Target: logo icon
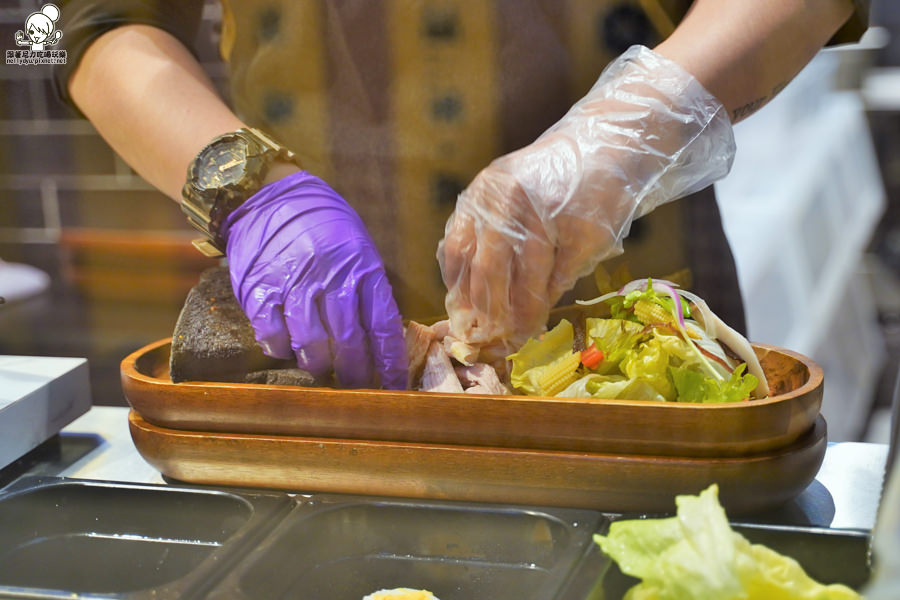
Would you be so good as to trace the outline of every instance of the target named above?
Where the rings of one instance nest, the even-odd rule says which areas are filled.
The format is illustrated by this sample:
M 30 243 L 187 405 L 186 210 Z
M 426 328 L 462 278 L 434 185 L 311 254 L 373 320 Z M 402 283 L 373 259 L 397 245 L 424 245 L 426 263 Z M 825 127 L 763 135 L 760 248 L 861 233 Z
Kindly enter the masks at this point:
M 61 14 L 60 10 L 55 4 L 47 3 L 40 10 L 29 15 L 25 22 L 25 29 L 16 31 L 15 42 L 17 46 L 28 46 L 28 50 L 6 50 L 6 64 L 62 64 L 66 62 L 66 50 L 50 50 L 45 47 L 57 45 L 64 33 L 56 28 L 56 24 Z

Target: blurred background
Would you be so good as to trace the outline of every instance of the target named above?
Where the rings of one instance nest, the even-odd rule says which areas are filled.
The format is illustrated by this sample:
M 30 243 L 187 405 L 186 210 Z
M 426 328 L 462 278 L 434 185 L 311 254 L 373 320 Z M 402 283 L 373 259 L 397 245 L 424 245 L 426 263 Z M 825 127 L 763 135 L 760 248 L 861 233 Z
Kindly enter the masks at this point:
M 860 44 L 825 50 L 774 101 L 736 128 L 738 152 L 732 173 L 716 186 L 727 233 L 733 246 L 748 313 L 750 339 L 786 347 L 810 356 L 826 369 L 824 409 L 831 440 L 887 441 L 890 405 L 900 366 L 900 4 L 887 0 L 873 0 L 870 30 Z M 54 98 L 47 75 L 50 69 L 0 65 L 0 296 L 0 354 L 88 357 L 94 402 L 107 405 L 125 405 L 119 381 L 119 363 L 126 355 L 155 340 L 170 336 L 185 297 L 202 270 L 217 263 L 196 253 L 188 242 L 195 236 L 176 204 L 150 187 L 111 151 L 89 123 Z M 196 47 L 207 70 L 225 95 L 224 70 L 217 53 L 219 4 L 208 0 Z M 10 49 L 24 16 L 40 8 L 41 1 L 11 0 L 0 9 L 0 46 Z M 639 2 L 610 1 L 610 10 Z

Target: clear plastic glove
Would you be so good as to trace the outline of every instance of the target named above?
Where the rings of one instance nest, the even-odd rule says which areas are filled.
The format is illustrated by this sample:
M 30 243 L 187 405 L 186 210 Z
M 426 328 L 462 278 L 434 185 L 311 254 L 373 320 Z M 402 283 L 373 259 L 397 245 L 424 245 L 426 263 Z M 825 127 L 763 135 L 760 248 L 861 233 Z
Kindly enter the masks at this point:
M 513 348 L 544 329 L 549 311 L 563 293 L 601 261 L 620 253 L 632 220 L 666 202 L 702 189 L 726 174 L 731 166 L 735 149 L 731 124 L 725 108 L 680 66 L 644 47 L 634 46 L 608 67 L 587 95 L 531 145 L 497 159 L 483 170 L 460 196 L 437 252 L 447 290 L 446 305 L 454 336 L 476 344 L 504 343 Z
M 305 172 L 299 172 L 264 187 L 229 216 L 222 227 L 234 293 L 255 330 L 257 340 L 268 355 L 286 359 L 295 356 L 299 367 L 322 379 L 333 370 L 341 387 L 363 387 L 406 388 L 407 360 L 401 318 L 377 250 L 359 216 L 328 184 Z

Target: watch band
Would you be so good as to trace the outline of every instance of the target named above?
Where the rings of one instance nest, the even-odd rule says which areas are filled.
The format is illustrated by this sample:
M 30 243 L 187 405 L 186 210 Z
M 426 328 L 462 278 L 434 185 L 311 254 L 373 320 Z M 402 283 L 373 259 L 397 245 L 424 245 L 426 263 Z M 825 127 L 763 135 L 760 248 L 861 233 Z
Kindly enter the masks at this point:
M 191 225 L 205 236 L 191 241 L 195 248 L 208 257 L 224 256 L 225 243 L 220 234 L 221 225 L 230 214 L 260 189 L 271 164 L 276 161 L 291 162 L 300 167 L 300 162 L 296 155 L 256 128 L 245 127 L 216 137 L 202 150 L 188 168 L 187 179 L 182 191 L 181 207 Z M 227 155 L 230 144 L 243 148 L 242 157 L 235 152 L 233 158 L 223 165 L 217 165 L 219 169 L 233 166 L 235 161 L 243 160 L 243 174 L 239 180 L 206 187 L 198 185 L 198 171 L 204 167 L 199 160 L 212 148 L 222 146 Z

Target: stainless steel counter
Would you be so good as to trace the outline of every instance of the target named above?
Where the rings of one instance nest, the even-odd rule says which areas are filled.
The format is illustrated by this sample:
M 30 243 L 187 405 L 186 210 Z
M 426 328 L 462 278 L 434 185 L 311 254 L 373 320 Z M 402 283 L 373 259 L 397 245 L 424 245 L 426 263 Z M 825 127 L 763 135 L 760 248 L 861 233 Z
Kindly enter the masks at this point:
M 97 406 L 65 428 L 60 435 L 6 469 L 0 471 L 0 488 L 24 476 L 40 475 L 94 480 L 160 484 L 166 483 L 161 474 L 143 460 L 132 443 L 127 422 L 128 409 L 123 407 L 103 407 Z M 830 443 L 823 464 L 816 478 L 804 492 L 794 500 L 781 508 L 741 520 L 745 522 L 837 528 L 870 531 L 875 523 L 881 493 L 888 446 L 883 444 L 857 443 Z

